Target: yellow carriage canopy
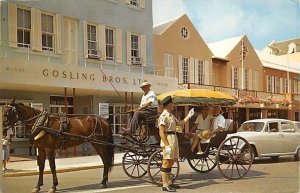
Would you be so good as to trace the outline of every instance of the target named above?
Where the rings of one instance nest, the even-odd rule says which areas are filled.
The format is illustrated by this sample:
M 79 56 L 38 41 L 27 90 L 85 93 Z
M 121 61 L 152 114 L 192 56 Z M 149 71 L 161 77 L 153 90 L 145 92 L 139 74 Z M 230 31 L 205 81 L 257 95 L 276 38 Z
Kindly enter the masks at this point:
M 231 105 L 235 104 L 237 100 L 232 96 L 228 94 L 219 91 L 215 91 L 207 89 L 187 89 L 185 90 L 178 90 L 166 92 L 159 95 L 158 98 L 159 101 L 163 100 L 166 96 L 171 96 L 173 100 L 173 103 L 178 104 L 210 104 Z

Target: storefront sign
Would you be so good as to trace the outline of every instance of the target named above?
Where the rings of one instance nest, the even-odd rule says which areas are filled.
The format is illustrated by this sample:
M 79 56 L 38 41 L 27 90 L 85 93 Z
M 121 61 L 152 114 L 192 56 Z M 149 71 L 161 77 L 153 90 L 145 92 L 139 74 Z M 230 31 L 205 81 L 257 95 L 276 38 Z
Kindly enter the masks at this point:
M 99 114 L 100 116 L 105 118 L 109 118 L 109 103 L 99 103 Z
M 99 90 L 114 91 L 114 86 L 118 91 L 141 92 L 139 86 L 142 81 L 146 80 L 151 83 L 152 89 L 159 93 L 177 89 L 177 78 L 172 78 L 135 73 L 121 71 L 105 70 L 100 70 L 96 68 L 66 65 L 44 64 L 33 63 L 32 61 L 1 59 L 0 74 L 1 72 L 0 82 L 4 83 L 19 84 L 60 87 L 78 88 Z

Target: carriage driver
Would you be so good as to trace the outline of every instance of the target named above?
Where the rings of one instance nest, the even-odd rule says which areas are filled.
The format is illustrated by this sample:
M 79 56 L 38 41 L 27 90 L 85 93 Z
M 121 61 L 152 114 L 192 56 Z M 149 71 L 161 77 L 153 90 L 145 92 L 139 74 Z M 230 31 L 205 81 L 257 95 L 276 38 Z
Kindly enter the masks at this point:
M 169 96 L 164 99 L 161 102 L 164 108 L 164 109 L 158 120 L 159 132 L 161 139 L 161 146 L 163 149 L 163 158 L 161 170 L 163 186 L 162 190 L 169 192 L 175 192 L 177 188 L 181 188 L 173 184 L 171 180 L 171 170 L 172 166 L 179 156 L 179 148 L 178 141 L 176 133 L 176 125 L 182 126 L 192 117 L 194 113 L 194 109 L 191 109 L 186 117 L 181 121 L 180 121 L 171 113 L 173 109 L 173 105 L 172 98 Z
M 139 107 L 133 110 L 135 112 L 134 113 L 129 125 L 130 131 L 131 132 L 133 132 L 137 130 L 139 126 L 139 123 L 146 118 L 147 115 L 156 115 L 157 113 L 157 109 L 158 103 L 157 98 L 154 92 L 150 89 L 151 85 L 146 81 L 145 81 L 141 83 L 140 88 L 143 90 L 144 94 L 142 97 L 141 102 Z

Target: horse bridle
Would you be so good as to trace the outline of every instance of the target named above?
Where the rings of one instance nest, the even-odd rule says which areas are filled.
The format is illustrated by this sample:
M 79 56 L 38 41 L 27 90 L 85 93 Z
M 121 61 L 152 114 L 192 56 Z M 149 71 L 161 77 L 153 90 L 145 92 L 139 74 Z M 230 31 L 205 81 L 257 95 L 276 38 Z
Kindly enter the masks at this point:
M 9 105 L 6 106 L 10 109 L 10 110 L 6 112 L 6 120 L 4 122 L 8 127 L 12 128 L 17 125 L 15 124 L 20 121 L 21 123 L 22 121 L 19 116 L 15 106 Z M 15 118 L 15 122 L 14 123 L 11 121 L 14 117 Z

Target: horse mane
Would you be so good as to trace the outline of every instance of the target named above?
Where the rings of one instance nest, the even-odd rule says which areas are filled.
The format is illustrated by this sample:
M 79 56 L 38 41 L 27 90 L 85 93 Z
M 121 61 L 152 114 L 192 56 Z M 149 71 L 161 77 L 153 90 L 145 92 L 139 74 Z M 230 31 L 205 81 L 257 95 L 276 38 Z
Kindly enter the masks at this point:
M 24 108 L 30 109 L 32 111 L 36 114 L 42 113 L 41 112 L 41 111 L 35 108 L 24 105 L 26 104 L 20 103 L 18 103 L 14 105 L 17 106 L 15 107 L 22 106 Z

